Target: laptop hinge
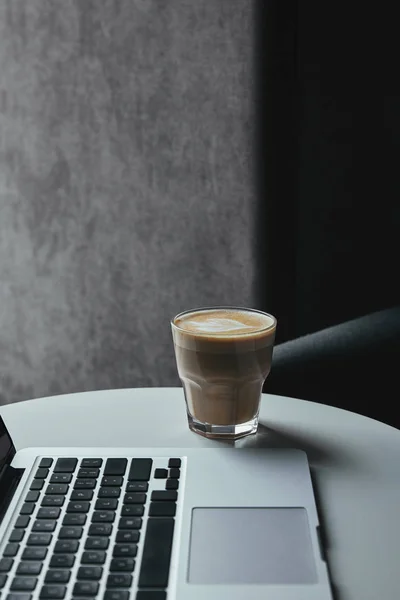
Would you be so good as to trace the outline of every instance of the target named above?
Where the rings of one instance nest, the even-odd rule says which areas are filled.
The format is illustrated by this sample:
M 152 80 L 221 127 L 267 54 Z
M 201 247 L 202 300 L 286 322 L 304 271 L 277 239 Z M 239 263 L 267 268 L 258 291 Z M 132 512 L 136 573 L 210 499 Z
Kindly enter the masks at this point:
M 16 450 L 14 444 L 10 435 L 1 416 L 0 417 L 0 525 L 14 495 L 20 480 L 25 470 L 23 469 L 11 467 L 11 463 L 16 453 Z

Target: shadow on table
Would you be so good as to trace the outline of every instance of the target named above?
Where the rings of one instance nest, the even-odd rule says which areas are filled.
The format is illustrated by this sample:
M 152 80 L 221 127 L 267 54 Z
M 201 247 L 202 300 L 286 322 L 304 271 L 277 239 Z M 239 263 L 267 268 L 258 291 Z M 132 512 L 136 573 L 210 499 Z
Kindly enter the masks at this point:
M 349 454 L 344 452 L 342 447 L 333 441 L 326 438 L 311 438 L 310 435 L 304 435 L 300 432 L 296 432 L 292 429 L 281 427 L 271 427 L 260 423 L 256 435 L 241 439 L 234 444 L 236 448 L 293 448 L 303 450 L 307 455 L 311 467 L 320 468 L 336 466 L 345 469 L 351 468 L 354 459 Z

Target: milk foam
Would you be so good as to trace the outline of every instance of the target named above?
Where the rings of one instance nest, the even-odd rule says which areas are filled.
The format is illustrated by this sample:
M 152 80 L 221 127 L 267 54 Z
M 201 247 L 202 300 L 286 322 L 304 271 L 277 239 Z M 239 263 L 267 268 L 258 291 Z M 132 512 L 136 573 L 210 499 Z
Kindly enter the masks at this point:
M 253 333 L 267 328 L 273 324 L 273 320 L 266 315 L 260 313 L 248 311 L 232 311 L 224 309 L 212 309 L 196 312 L 188 313 L 177 318 L 175 322 L 176 326 L 186 331 L 201 334 L 232 336 Z

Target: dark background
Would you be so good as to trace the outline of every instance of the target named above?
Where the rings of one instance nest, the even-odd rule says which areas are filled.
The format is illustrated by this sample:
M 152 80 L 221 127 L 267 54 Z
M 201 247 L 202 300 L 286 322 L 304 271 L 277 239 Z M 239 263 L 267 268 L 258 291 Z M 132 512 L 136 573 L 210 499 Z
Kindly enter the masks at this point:
M 398 60 L 399 52 L 394 10 L 389 3 L 369 8 L 358 3 L 324 2 L 256 2 L 256 68 L 257 78 L 256 113 L 258 156 L 256 179 L 259 192 L 259 242 L 260 296 L 279 320 L 278 341 L 284 341 L 366 314 L 400 304 L 398 237 L 400 229 L 399 170 L 400 116 Z M 261 277 L 266 264 L 267 277 Z

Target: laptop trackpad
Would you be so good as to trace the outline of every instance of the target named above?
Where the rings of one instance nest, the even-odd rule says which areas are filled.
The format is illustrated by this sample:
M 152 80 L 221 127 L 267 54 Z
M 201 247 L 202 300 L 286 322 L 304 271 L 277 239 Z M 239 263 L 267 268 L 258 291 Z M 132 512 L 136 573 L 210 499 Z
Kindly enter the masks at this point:
M 302 508 L 194 508 L 192 514 L 192 523 L 188 578 L 190 584 L 309 584 L 318 582 L 306 510 Z

